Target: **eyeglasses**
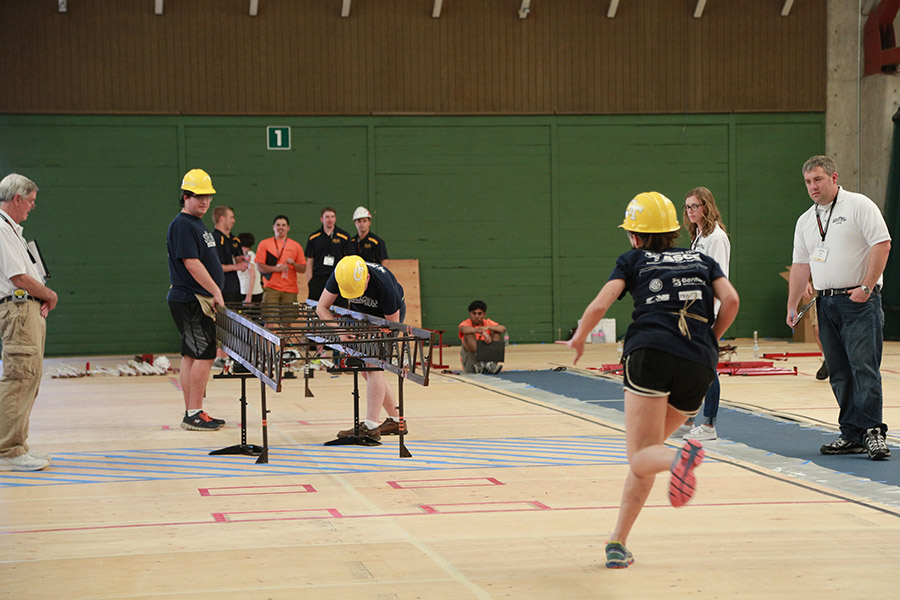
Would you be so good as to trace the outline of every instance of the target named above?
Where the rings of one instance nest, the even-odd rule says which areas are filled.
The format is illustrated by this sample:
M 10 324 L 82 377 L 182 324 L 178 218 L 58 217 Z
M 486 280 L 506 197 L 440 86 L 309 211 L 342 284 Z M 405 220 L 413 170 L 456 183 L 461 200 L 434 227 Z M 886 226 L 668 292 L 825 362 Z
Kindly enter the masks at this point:
M 690 212 L 700 209 L 700 208 L 705 205 L 701 204 L 685 204 L 684 207 L 685 211 Z

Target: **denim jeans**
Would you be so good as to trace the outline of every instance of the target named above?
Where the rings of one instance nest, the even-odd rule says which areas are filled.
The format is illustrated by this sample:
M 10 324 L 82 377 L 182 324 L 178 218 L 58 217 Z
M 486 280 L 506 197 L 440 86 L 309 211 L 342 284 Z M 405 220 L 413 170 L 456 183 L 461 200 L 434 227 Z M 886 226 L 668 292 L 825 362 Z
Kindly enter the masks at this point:
M 706 394 L 703 406 L 703 423 L 710 426 L 714 426 L 719 406 L 720 394 L 720 381 L 717 373 Z
M 884 316 L 880 292 L 873 292 L 865 303 L 854 303 L 846 294 L 817 298 L 817 314 L 819 322 L 819 333 L 831 386 L 839 406 L 839 421 L 842 437 L 853 442 L 862 443 L 866 429 L 877 427 L 886 435 L 887 427 L 882 421 L 883 400 L 880 367 L 882 357 Z

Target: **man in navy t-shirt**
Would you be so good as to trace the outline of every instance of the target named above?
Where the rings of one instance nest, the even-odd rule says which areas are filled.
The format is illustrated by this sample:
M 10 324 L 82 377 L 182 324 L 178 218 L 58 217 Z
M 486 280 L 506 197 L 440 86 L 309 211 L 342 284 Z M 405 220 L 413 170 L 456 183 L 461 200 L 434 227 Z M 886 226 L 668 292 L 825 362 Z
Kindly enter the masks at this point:
M 167 297 L 169 308 L 182 339 L 180 378 L 186 409 L 181 425 L 183 429 L 203 431 L 219 430 L 225 424 L 224 420 L 211 418 L 203 409 L 203 400 L 209 375 L 216 352 L 215 307 L 224 304 L 222 293 L 224 274 L 216 249 L 214 237 L 203 224 L 201 219 L 209 209 L 212 197 L 215 193 L 210 176 L 202 169 L 194 169 L 185 174 L 181 187 L 181 211 L 170 223 L 167 234 L 167 249 L 171 284 Z
M 340 296 L 349 300 L 352 310 L 383 318 L 389 321 L 403 322 L 406 312 L 403 289 L 389 270 L 378 264 L 365 262 L 360 256 L 352 255 L 340 260 L 326 283 L 318 302 L 317 313 L 320 319 L 330 321 L 334 319 L 330 308 Z M 367 382 L 367 408 L 366 419 L 359 424 L 359 432 L 352 429 L 338 432 L 338 437 L 365 436 L 378 440 L 383 435 L 393 435 L 407 432 L 405 421 L 401 424 L 392 388 L 385 379 L 383 371 L 362 372 Z M 378 420 L 383 405 L 388 416 L 379 426 Z

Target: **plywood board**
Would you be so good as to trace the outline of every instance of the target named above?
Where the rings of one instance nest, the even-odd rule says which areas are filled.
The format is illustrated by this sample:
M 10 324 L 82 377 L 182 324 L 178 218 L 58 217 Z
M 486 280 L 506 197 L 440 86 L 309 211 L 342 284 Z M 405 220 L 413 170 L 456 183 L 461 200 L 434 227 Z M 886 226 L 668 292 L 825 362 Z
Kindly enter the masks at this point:
M 404 289 L 407 311 L 404 323 L 422 328 L 421 301 L 418 259 L 391 259 L 387 266 Z

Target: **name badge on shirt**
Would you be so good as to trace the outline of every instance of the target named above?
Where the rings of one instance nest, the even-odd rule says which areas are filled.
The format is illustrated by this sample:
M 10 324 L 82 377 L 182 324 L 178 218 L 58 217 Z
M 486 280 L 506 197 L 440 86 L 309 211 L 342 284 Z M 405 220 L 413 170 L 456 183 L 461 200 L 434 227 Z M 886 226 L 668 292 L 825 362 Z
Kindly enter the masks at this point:
M 813 253 L 811 258 L 815 261 L 824 263 L 826 261 L 828 253 L 828 249 L 824 247 L 818 247 Z
M 323 265 L 326 266 L 333 266 L 335 262 L 334 257 L 330 255 L 326 255 L 323 259 Z

